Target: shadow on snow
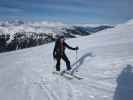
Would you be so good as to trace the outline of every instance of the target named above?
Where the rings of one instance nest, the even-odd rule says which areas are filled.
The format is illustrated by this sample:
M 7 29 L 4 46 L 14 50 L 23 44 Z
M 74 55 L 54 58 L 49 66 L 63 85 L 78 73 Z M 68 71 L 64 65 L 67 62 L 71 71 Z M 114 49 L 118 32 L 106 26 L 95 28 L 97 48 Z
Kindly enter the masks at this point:
M 117 85 L 114 96 L 114 100 L 133 100 L 133 66 L 131 65 L 127 65 L 122 71 L 120 74 L 117 79 Z
M 70 66 L 75 68 L 73 69 L 76 70 L 83 64 L 85 59 L 88 57 L 93 57 L 93 54 L 91 52 L 87 52 L 89 53 L 86 53 L 75 62 Z M 77 67 L 74 67 L 75 66 Z

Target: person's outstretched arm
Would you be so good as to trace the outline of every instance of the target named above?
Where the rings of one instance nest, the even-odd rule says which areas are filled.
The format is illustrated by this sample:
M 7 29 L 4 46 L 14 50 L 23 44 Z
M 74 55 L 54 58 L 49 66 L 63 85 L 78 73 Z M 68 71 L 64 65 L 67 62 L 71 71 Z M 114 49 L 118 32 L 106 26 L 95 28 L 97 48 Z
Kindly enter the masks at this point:
M 70 46 L 66 43 L 64 41 L 64 45 L 69 49 L 74 50 L 78 50 L 80 48 L 76 47 L 74 48 Z

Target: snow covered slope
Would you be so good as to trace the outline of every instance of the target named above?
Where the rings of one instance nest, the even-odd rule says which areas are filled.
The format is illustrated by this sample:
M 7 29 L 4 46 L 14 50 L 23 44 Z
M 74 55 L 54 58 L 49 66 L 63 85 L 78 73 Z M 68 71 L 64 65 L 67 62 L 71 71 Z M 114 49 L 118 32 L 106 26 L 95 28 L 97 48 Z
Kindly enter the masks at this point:
M 71 51 L 67 50 L 66 53 L 67 53 L 73 67 L 80 66 L 77 74 L 81 75 L 85 79 L 81 80 L 72 79 L 74 80 L 68 80 L 63 77 L 51 74 L 54 69 L 55 62 L 52 58 L 52 52 L 54 45 L 53 43 L 33 48 L 29 48 L 24 50 L 20 50 L 13 52 L 6 53 L 0 54 L 0 99 L 3 100 L 132 100 L 133 96 L 133 85 L 132 87 L 133 81 L 133 45 L 133 22 L 132 20 L 126 23 L 116 26 L 115 28 L 106 30 L 99 33 L 94 34 L 90 36 L 71 39 L 67 41 L 70 45 L 74 46 L 78 45 L 80 49 L 78 53 L 78 58 L 77 62 L 75 58 L 76 56 L 75 51 Z M 62 60 L 62 69 L 64 68 L 65 64 Z

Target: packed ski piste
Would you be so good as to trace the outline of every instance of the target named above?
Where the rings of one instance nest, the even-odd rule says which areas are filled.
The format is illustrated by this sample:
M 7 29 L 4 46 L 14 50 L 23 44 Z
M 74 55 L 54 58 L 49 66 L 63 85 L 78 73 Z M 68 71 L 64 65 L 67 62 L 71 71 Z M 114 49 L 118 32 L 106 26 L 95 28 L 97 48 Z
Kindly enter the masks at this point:
M 101 31 L 93 34 L 89 36 L 79 37 L 78 38 L 66 39 L 61 35 L 55 42 L 44 45 L 31 48 L 4 53 L 0 54 L 0 100 L 133 100 L 133 19 L 123 24 L 116 25 L 114 28 Z

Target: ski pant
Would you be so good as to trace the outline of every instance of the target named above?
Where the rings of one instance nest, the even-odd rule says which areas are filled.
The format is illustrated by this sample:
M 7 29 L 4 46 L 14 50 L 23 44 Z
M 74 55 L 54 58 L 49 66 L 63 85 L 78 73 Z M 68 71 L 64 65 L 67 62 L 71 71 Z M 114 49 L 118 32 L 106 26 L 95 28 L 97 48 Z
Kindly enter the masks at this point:
M 68 58 L 64 53 L 63 55 L 59 55 L 57 58 L 56 69 L 56 71 L 60 71 L 60 62 L 62 58 L 64 60 L 66 64 L 67 70 L 71 70 L 70 63 L 69 59 Z

